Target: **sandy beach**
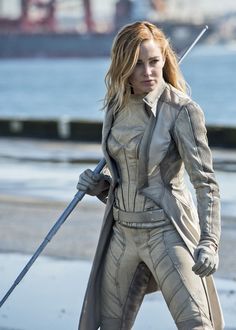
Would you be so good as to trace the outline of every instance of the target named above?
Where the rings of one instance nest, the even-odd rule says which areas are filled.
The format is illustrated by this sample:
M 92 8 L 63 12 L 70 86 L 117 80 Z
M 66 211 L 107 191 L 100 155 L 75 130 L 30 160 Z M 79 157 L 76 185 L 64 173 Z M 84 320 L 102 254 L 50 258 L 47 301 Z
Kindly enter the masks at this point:
M 31 254 L 35 251 L 46 235 L 63 211 L 67 204 L 63 202 L 37 200 L 32 198 L 30 199 L 5 196 L 0 196 L 0 252 L 15 252 L 25 254 Z M 91 198 L 80 203 L 68 218 L 53 239 L 47 246 L 43 253 L 44 255 L 70 259 L 79 259 L 92 260 L 96 246 L 103 216 L 104 206 L 101 202 Z M 216 274 L 220 277 L 232 279 L 236 281 L 236 263 L 235 256 L 232 250 L 236 242 L 236 218 L 230 217 L 222 217 L 222 232 L 220 250 L 220 263 L 219 268 Z
M 11 201 L 5 197 L 5 201 L 0 201 L 0 252 L 16 252 L 24 254 L 32 254 L 39 245 L 55 222 L 59 217 L 67 205 L 63 202 L 51 201 L 50 202 L 31 199 L 31 200 L 11 198 Z M 91 260 L 94 254 L 101 224 L 103 210 L 104 208 L 103 204 L 98 202 L 86 202 L 82 201 L 63 225 L 44 251 L 43 255 L 72 259 L 82 259 Z
M 31 151 L 26 141 L 8 145 L 10 141 L 2 140 L 2 157 L 0 176 L 0 297 L 4 295 L 62 213 L 76 192 L 75 186 L 79 173 L 84 165 L 77 165 L 78 153 L 83 156 L 87 150 L 84 146 L 75 150 L 73 144 L 69 145 L 70 151 L 60 144 L 47 144 L 36 142 L 30 144 Z M 77 329 L 78 320 L 84 294 L 100 230 L 105 205 L 93 197 L 85 196 L 60 229 L 21 282 L 0 310 L 0 330 L 68 330 Z M 234 248 L 236 241 L 236 230 L 234 177 L 235 153 L 214 151 L 217 167 L 223 167 L 223 171 L 218 171 L 219 180 L 222 186 L 222 198 L 224 206 L 222 216 L 222 232 L 220 250 L 220 263 L 219 268 L 215 275 L 216 282 L 225 318 L 227 330 L 236 330 L 236 264 L 234 252 Z M 146 296 L 133 330 L 153 330 L 157 328 L 161 330 L 173 330 L 175 327 L 160 293 Z M 17 150 L 23 150 L 23 159 L 11 159 Z M 49 155 L 53 155 L 59 165 L 47 161 Z M 230 167 L 234 171 L 224 171 L 225 164 Z M 57 154 L 56 149 L 65 151 Z M 63 163 L 62 158 L 67 158 L 67 162 Z M 100 158 L 100 150 L 95 157 Z M 32 159 L 27 160 L 29 152 Z M 75 166 L 69 162 L 73 158 L 72 162 Z
M 0 311 L 0 330 L 64 330 L 77 329 L 78 318 L 87 281 L 100 229 L 104 207 L 102 203 L 86 197 L 76 208 L 48 245 L 22 281 L 16 288 Z M 11 197 L 2 195 L 0 201 L 0 276 L 2 284 L 0 291 L 2 297 L 13 283 L 16 277 L 28 261 L 67 205 L 63 202 L 49 201 L 30 198 Z M 222 222 L 222 234 L 220 254 L 220 265 L 215 277 L 218 290 L 226 320 L 226 329 L 231 330 L 236 329 L 236 264 L 234 254 L 232 250 L 236 241 L 236 219 L 226 217 Z M 161 294 L 153 294 L 146 297 L 135 324 L 134 330 L 148 329 L 155 330 L 155 319 L 158 313 L 158 324 L 162 324 L 160 330 L 171 330 L 175 328 Z

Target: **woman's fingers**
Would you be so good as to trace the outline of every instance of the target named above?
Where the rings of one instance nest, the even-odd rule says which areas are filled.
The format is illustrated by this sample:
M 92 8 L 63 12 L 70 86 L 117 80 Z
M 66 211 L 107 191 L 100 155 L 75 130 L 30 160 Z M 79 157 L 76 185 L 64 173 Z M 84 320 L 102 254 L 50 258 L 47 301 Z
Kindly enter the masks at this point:
M 201 277 L 208 276 L 215 272 L 217 266 L 216 263 L 216 258 L 214 258 L 214 256 L 209 253 L 207 253 L 203 250 L 202 249 L 195 255 L 197 255 L 197 259 L 195 264 L 192 268 L 192 269 L 196 275 L 198 275 Z
M 101 179 L 101 174 L 94 174 L 93 170 L 87 169 L 80 175 L 79 180 L 77 185 L 77 189 L 81 191 L 88 192 L 86 191 L 92 190 L 94 189 Z

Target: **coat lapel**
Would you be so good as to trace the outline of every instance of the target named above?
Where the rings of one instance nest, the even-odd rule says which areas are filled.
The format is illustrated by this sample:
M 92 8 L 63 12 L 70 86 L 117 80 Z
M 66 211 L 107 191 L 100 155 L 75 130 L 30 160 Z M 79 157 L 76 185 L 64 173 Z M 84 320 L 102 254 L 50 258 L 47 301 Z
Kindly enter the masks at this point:
M 146 128 L 140 145 L 139 157 L 138 168 L 138 183 L 137 187 L 138 189 L 143 188 L 147 185 L 148 181 L 147 172 L 148 174 L 148 155 L 150 143 L 152 137 L 156 122 L 156 118 L 152 114 L 149 120 L 149 123 Z
M 110 109 L 111 110 L 106 110 L 105 118 L 103 127 L 102 138 L 102 148 L 107 164 L 108 167 L 111 173 L 112 179 L 112 184 L 115 185 L 118 177 L 116 168 L 114 163 L 109 155 L 107 148 L 107 141 L 112 125 L 114 117 L 113 115 L 113 111 Z
M 145 188 L 148 184 L 148 172 L 149 154 L 150 146 L 152 139 L 153 134 L 157 123 L 160 110 L 162 103 L 161 101 L 158 101 L 156 107 L 156 115 L 151 114 L 149 123 L 144 133 L 140 148 L 138 167 L 138 189 Z

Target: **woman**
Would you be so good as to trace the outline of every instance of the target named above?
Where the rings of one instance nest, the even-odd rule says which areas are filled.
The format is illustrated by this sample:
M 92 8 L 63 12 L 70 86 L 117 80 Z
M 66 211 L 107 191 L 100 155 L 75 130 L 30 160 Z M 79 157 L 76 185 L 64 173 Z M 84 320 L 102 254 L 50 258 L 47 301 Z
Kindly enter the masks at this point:
M 218 268 L 218 247 L 220 235 L 220 212 L 219 191 L 212 167 L 212 158 L 207 141 L 203 112 L 185 93 L 186 85 L 180 72 L 175 55 L 162 31 L 148 22 L 136 22 L 126 26 L 118 33 L 113 44 L 111 65 L 106 77 L 107 91 L 105 102 L 106 112 L 103 128 L 102 145 L 107 164 L 108 172 L 95 175 L 90 169 L 81 174 L 77 188 L 91 195 L 96 195 L 107 204 L 100 237 L 86 293 L 79 326 L 79 330 L 94 330 L 99 328 L 103 330 L 131 329 L 144 295 L 157 289 L 161 291 L 178 329 L 184 330 L 197 329 L 223 329 L 223 320 L 219 302 L 211 274 Z M 197 211 L 194 205 L 190 194 L 184 183 L 184 169 L 185 167 L 196 192 L 197 200 Z

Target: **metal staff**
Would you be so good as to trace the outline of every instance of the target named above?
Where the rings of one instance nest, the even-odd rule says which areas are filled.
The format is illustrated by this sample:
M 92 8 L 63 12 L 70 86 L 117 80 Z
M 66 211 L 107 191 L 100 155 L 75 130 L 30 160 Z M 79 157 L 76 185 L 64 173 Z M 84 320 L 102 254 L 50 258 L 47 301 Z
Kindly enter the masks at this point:
M 67 218 L 74 209 L 78 203 L 82 200 L 86 193 L 78 191 L 75 195 L 73 199 L 53 226 L 41 244 L 26 265 L 16 279 L 13 284 L 7 292 L 0 302 L 0 309 L 4 303 L 8 298 L 12 292 L 26 274 L 35 261 L 53 237 L 57 232 L 61 226 L 66 220 Z M 179 60 L 179 65 L 182 61 L 195 45 L 206 31 L 208 28 L 206 25 L 204 28 L 186 51 Z M 97 174 L 101 172 L 106 163 L 106 161 L 103 157 L 94 170 L 94 173 Z
M 206 24 L 205 26 L 197 37 L 190 46 L 181 57 L 178 62 L 180 65 L 183 60 L 192 49 L 200 39 L 203 35 L 208 29 L 208 27 Z
M 75 195 L 73 199 L 67 207 L 54 225 L 48 233 L 44 240 L 33 255 L 29 261 L 18 276 L 11 287 L 0 302 L 0 307 L 2 306 L 14 289 L 19 283 L 21 281 L 32 265 L 46 246 L 57 232 L 61 226 L 62 225 L 78 203 L 85 196 L 85 192 L 82 192 L 78 191 Z M 95 169 L 94 172 L 96 174 L 101 172 L 106 163 L 105 159 L 103 158 L 98 164 Z

